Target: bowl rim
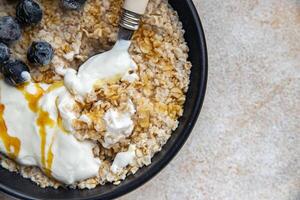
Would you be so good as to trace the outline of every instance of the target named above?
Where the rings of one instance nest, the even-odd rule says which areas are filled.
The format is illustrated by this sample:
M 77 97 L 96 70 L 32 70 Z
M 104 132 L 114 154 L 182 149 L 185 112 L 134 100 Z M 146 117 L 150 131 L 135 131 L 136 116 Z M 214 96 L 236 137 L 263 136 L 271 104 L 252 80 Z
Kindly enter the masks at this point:
M 197 33 L 199 36 L 200 45 L 203 51 L 199 52 L 202 59 L 202 63 L 203 73 L 201 73 L 202 78 L 199 90 L 200 91 L 197 95 L 196 101 L 190 121 L 189 126 L 181 134 L 180 140 L 176 145 L 176 147 L 172 148 L 165 157 L 157 162 L 151 169 L 149 173 L 146 173 L 141 177 L 130 183 L 126 184 L 126 187 L 120 187 L 110 193 L 102 195 L 101 199 L 114 199 L 122 196 L 129 193 L 145 184 L 155 176 L 167 166 L 170 161 L 174 158 L 183 146 L 192 132 L 193 129 L 196 123 L 202 107 L 204 100 L 206 92 L 207 83 L 208 75 L 208 61 L 207 48 L 204 30 L 196 8 L 192 0 L 185 0 L 188 6 L 191 10 L 191 15 L 193 16 L 193 20 L 195 21 Z M 2 184 L 0 184 L 0 191 L 15 198 L 26 199 L 30 200 L 35 198 L 31 197 L 9 188 Z M 99 199 L 99 195 L 86 198 L 77 198 L 83 200 L 94 200 Z

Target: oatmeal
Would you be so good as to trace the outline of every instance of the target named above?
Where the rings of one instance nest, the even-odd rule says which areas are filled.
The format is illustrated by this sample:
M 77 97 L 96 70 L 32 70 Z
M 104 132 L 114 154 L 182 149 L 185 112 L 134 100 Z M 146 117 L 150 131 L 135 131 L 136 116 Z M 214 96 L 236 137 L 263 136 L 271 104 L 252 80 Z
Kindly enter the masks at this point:
M 22 110 L 35 109 L 35 105 L 31 108 L 26 100 L 26 93 L 34 94 L 47 93 L 48 87 L 52 87 L 48 97 L 43 94 L 38 101 L 38 108 L 36 112 L 30 111 L 27 118 L 20 114 L 15 116 L 7 117 L 8 113 L 3 110 L 4 114 L 0 123 L 5 121 L 8 125 L 7 133 L 13 131 L 7 119 L 13 118 L 25 124 L 29 124 L 44 113 L 38 109 L 43 106 L 43 111 L 48 111 L 50 124 L 46 126 L 47 131 L 52 131 L 51 118 L 62 133 L 53 130 L 53 135 L 59 136 L 52 142 L 48 137 L 44 139 L 46 152 L 52 146 L 59 146 L 54 141 L 67 141 L 75 148 L 57 147 L 50 154 L 46 153 L 37 160 L 46 160 L 35 164 L 30 160 L 26 162 L 16 159 L 21 151 L 17 152 L 18 141 L 14 150 L 6 155 L 19 163 L 18 164 L 4 156 L 0 155 L 0 162 L 3 167 L 19 173 L 25 178 L 29 178 L 42 187 L 59 187 L 65 183 L 74 188 L 93 188 L 100 184 L 111 183 L 118 184 L 129 175 L 134 173 L 140 168 L 151 163 L 151 158 L 162 148 L 178 125 L 178 118 L 182 115 L 186 92 L 188 88 L 191 64 L 188 60 L 188 48 L 183 37 L 184 31 L 176 13 L 165 0 L 150 0 L 147 10 L 139 30 L 135 34 L 129 49 L 130 61 L 120 65 L 123 69 L 119 72 L 110 73 L 109 67 L 99 74 L 93 71 L 89 77 L 80 76 L 81 70 L 89 69 L 82 66 L 76 76 L 76 72 L 81 64 L 96 53 L 109 51 L 113 47 L 117 40 L 118 24 L 122 2 L 118 0 L 88 0 L 82 9 L 65 11 L 58 0 L 40 0 L 39 3 L 44 11 L 43 19 L 38 25 L 25 28 L 19 41 L 11 45 L 12 56 L 24 61 L 30 68 L 30 73 L 33 81 L 22 88 L 2 89 L 8 87 L 2 79 L 0 83 L 1 93 L 0 102 L 8 104 L 13 102 L 9 95 L 19 96 L 15 103 L 23 106 Z M 28 48 L 32 42 L 42 40 L 48 42 L 54 48 L 54 56 L 51 63 L 42 67 L 36 67 L 27 61 L 26 55 Z M 91 173 L 78 177 L 74 175 L 72 180 L 61 177 L 58 169 L 62 169 L 59 164 L 64 165 L 63 158 L 69 155 L 78 156 L 77 147 L 86 151 L 81 152 L 85 160 L 76 164 Z M 15 15 L 15 3 L 7 0 L 0 0 L 0 16 Z M 76 84 L 78 80 L 86 83 L 84 89 Z M 52 169 L 48 164 L 48 160 L 54 159 Z M 66 96 L 65 86 L 71 93 L 71 97 Z M 58 108 L 58 112 L 50 113 L 52 107 Z M 29 127 L 27 131 L 33 134 L 36 131 Z M 16 108 L 5 106 L 13 113 Z M 72 177 L 69 173 L 65 171 L 67 177 Z M 70 165 L 74 165 L 70 156 Z M 58 154 L 63 155 L 60 159 Z M 98 66 L 94 65 L 93 70 Z M 41 167 L 31 167 L 36 165 Z M 36 135 L 31 137 L 40 137 Z

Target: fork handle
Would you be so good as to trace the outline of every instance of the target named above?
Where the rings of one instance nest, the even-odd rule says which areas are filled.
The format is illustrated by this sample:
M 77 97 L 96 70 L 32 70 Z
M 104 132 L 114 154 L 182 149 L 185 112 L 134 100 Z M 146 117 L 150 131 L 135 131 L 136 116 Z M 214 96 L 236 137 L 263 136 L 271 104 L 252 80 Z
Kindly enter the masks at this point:
M 141 17 L 143 16 L 146 10 L 149 0 L 125 0 L 123 7 L 123 12 L 120 21 L 119 25 L 124 28 L 128 30 L 134 31 L 138 29 Z
M 143 15 L 145 13 L 149 0 L 125 0 L 123 7 L 124 9 L 140 15 Z

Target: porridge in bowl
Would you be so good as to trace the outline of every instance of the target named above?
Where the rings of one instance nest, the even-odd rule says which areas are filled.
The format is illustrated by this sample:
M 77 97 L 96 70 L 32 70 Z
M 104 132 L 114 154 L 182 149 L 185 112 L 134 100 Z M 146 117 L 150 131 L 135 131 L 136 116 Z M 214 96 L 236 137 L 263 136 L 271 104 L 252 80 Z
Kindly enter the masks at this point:
M 171 8 L 166 0 L 150 0 L 139 29 L 134 35 L 132 41 L 117 41 L 118 26 L 123 0 L 99 0 L 73 1 L 79 4 L 70 4 L 63 0 L 41 0 L 37 1 L 27 0 L 18 1 L 0 0 L 0 19 L 4 25 L 9 22 L 3 20 L 9 16 L 12 24 L 16 26 L 9 37 L 1 36 L 1 22 L 0 26 L 0 40 L 4 47 L 9 47 L 10 54 L 1 65 L 0 97 L 0 162 L 3 168 L 20 173 L 24 178 L 29 178 L 40 186 L 57 188 L 66 185 L 73 188 L 93 188 L 100 184 L 111 183 L 118 184 L 129 175 L 135 173 L 140 168 L 151 163 L 151 158 L 162 148 L 178 125 L 178 120 L 182 113 L 189 82 L 191 64 L 188 60 L 188 48 L 183 37 L 184 32 L 176 12 Z M 34 12 L 34 16 L 25 16 L 23 11 L 27 5 L 40 7 L 39 12 Z M 99 52 L 104 52 L 100 57 L 91 57 Z M 91 56 L 90 62 L 83 63 Z

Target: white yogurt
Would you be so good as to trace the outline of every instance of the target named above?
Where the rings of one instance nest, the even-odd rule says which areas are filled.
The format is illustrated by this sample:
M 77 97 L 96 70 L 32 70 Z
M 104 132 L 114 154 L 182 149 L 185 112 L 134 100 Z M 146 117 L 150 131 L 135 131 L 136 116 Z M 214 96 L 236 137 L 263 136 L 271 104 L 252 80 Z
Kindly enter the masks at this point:
M 74 136 L 75 131 L 73 127 L 73 120 L 78 119 L 90 124 L 91 120 L 86 115 L 81 115 L 73 111 L 73 108 L 76 103 L 75 99 L 83 100 L 93 89 L 96 82 L 104 82 L 109 79 L 122 78 L 132 82 L 138 78 L 132 71 L 136 69 L 136 65 L 129 55 L 128 50 L 130 42 L 126 41 L 119 41 L 112 50 L 93 57 L 86 62 L 80 69 L 78 73 L 72 69 L 67 69 L 59 68 L 60 73 L 65 76 L 64 80 L 64 84 L 58 85 L 37 84 L 31 83 L 21 90 L 8 85 L 0 78 L 0 104 L 4 106 L 0 130 L 0 152 L 9 155 L 15 154 L 14 158 L 18 163 L 28 166 L 38 166 L 48 175 L 66 184 L 71 184 L 98 175 L 98 171 L 101 164 L 100 160 L 94 157 L 93 153 L 94 143 L 90 141 L 78 141 Z M 134 125 L 131 117 L 136 112 L 133 104 L 130 100 L 128 112 L 122 113 L 114 109 L 108 110 L 104 117 L 107 127 L 107 131 L 103 146 L 108 147 L 118 142 L 123 138 L 127 137 L 132 133 Z M 131 163 L 135 154 L 132 146 L 129 151 L 120 153 L 117 156 L 111 169 L 116 172 Z M 29 80 L 30 76 L 27 72 L 21 75 Z M 15 141 L 14 145 L 7 145 L 11 140 Z M 17 152 L 15 147 L 19 145 L 19 152 Z M 41 95 L 37 98 L 31 96 L 39 96 L 37 94 Z
M 45 171 L 44 167 L 51 171 L 51 176 L 56 179 L 66 184 L 73 184 L 74 182 L 86 179 L 90 177 L 97 176 L 100 165 L 100 160 L 94 157 L 92 149 L 95 145 L 94 143 L 87 141 L 81 142 L 76 139 L 72 134 L 64 132 L 57 124 L 58 112 L 55 99 L 65 98 L 66 90 L 64 87 L 57 89 L 43 96 L 39 102 L 39 108 L 40 108 L 49 113 L 50 119 L 54 121 L 54 127 L 46 126 L 46 141 L 44 151 L 45 160 L 50 159 L 47 155 L 51 147 L 53 158 L 52 167 L 48 166 L 42 163 L 42 150 L 41 146 L 42 138 L 40 134 L 40 127 L 37 123 L 37 119 L 39 114 L 34 112 L 28 107 L 28 103 L 21 91 L 8 85 L 2 80 L 0 80 L 0 101 L 5 107 L 3 116 L 7 129 L 7 131 L 10 136 L 18 138 L 21 142 L 19 155 L 16 159 L 17 162 L 23 165 L 32 166 L 38 166 Z M 2 140 L 0 138 L 0 152 L 7 153 Z M 68 109 L 67 104 L 64 103 L 57 106 L 62 109 Z
M 116 174 L 117 174 L 124 168 L 128 166 L 128 165 L 133 163 L 135 158 L 136 158 L 136 152 L 135 154 L 136 146 L 134 145 L 130 145 L 128 151 L 124 152 L 119 152 L 116 156 L 111 167 L 111 171 Z
M 134 124 L 132 120 L 132 116 L 134 115 L 136 111 L 132 102 L 133 101 L 129 101 L 128 104 L 128 111 L 123 113 L 113 108 L 111 108 L 106 112 L 104 116 L 104 120 L 106 124 L 106 132 L 104 136 L 104 141 L 102 144 L 105 148 L 109 148 L 121 140 L 131 135 L 132 132 L 134 127 Z
M 21 77 L 25 80 L 27 81 L 31 80 L 31 76 L 29 72 L 25 71 L 21 73 Z
M 127 82 L 132 83 L 140 78 L 138 76 L 136 73 L 127 73 L 122 77 L 122 81 L 129 81 Z
M 62 119 L 62 124 L 63 126 L 66 130 L 71 132 L 74 131 L 73 124 L 73 120 L 74 120 L 78 118 L 78 114 L 73 111 L 73 108 L 76 103 L 73 97 L 66 89 L 67 88 L 62 88 L 59 95 L 57 99 L 57 105 L 59 112 L 60 115 Z
M 119 76 L 121 78 L 126 75 L 127 75 L 129 71 L 134 71 L 137 67 L 135 63 L 131 58 L 128 52 L 128 49 L 131 43 L 128 41 L 121 40 L 116 43 L 112 50 L 103 53 L 95 56 L 86 61 L 79 69 L 78 74 L 74 69 L 69 69 L 66 71 L 64 80 L 65 82 L 65 86 L 75 95 L 80 99 L 84 99 L 87 94 L 91 93 L 93 89 L 96 82 L 100 80 L 106 80 L 113 79 Z M 134 82 L 133 78 L 138 78 L 135 76 L 131 76 L 130 82 Z

